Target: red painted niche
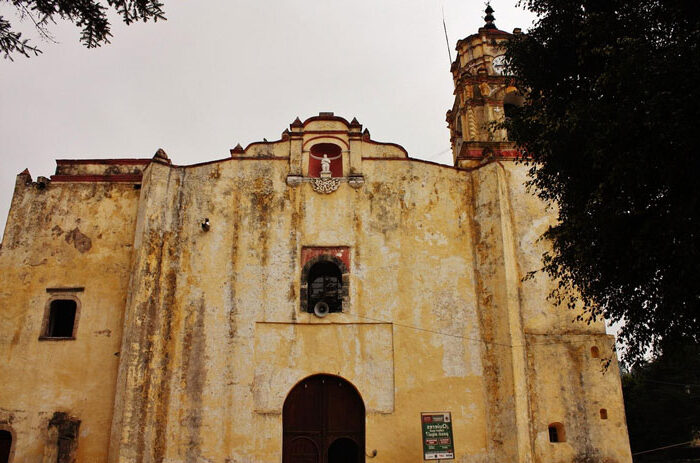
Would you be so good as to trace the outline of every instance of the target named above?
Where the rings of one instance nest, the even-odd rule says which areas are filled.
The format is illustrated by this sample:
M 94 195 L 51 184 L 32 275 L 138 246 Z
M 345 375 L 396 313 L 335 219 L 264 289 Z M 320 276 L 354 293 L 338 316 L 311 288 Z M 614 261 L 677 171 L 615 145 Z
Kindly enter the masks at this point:
M 330 168 L 332 177 L 343 177 L 342 152 L 341 147 L 332 143 L 319 143 L 312 146 L 310 150 L 308 176 L 311 177 L 320 177 L 321 165 L 321 160 L 324 154 L 330 159 Z

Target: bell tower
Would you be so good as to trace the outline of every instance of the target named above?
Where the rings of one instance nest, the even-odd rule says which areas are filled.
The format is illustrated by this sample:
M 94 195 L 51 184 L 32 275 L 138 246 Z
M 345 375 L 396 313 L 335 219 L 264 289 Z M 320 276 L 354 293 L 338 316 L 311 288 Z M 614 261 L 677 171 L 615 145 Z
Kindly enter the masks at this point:
M 487 4 L 484 27 L 478 28 L 478 32 L 458 41 L 456 48 L 457 56 L 451 67 L 455 89 L 455 99 L 452 109 L 447 112 L 447 121 L 449 129 L 454 163 L 456 167 L 471 167 L 496 158 L 514 158 L 517 154 L 513 144 L 508 141 L 506 130 L 493 128 L 493 125 L 507 116 L 508 112 L 522 103 L 522 98 L 508 76 L 504 74 L 504 44 L 513 35 L 521 34 L 521 29 L 515 29 L 512 34 L 498 29 L 495 24 L 494 10 Z

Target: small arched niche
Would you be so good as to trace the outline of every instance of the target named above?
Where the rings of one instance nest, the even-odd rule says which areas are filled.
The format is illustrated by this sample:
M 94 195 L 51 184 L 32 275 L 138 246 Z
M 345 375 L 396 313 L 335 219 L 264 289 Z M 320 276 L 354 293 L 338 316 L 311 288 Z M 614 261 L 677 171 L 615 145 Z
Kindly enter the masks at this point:
M 600 358 L 600 352 L 598 347 L 596 346 L 592 346 L 590 350 L 592 359 L 593 358 Z
M 550 423 L 548 427 L 549 441 L 552 443 L 557 443 L 566 442 L 565 428 L 563 424 L 558 422 Z
M 330 162 L 330 166 L 331 177 L 343 177 L 343 169 L 342 148 L 334 143 L 318 143 L 310 147 L 309 153 L 308 176 L 311 177 L 319 177 L 322 169 L 322 160 L 326 157 Z

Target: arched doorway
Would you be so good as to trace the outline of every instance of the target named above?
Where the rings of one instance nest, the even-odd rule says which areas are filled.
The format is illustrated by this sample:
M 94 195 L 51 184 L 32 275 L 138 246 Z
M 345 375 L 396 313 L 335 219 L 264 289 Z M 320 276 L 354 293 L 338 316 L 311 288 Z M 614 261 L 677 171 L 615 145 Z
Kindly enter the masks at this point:
M 339 377 L 328 375 L 314 375 L 301 381 L 289 393 L 283 407 L 283 463 L 364 463 L 365 433 L 365 408 L 361 397 L 352 384 Z

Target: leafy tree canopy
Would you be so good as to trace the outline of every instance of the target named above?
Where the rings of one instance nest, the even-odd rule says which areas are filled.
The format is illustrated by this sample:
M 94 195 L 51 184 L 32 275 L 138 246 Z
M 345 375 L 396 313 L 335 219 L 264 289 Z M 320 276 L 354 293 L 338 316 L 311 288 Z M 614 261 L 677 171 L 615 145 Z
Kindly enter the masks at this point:
M 0 0 L 10 4 L 17 9 L 20 19 L 30 19 L 41 38 L 53 40 L 48 27 L 58 19 L 67 20 L 82 28 L 80 41 L 89 48 L 99 47 L 103 44 L 108 43 L 111 36 L 110 25 L 107 17 L 110 10 L 116 11 L 127 25 L 136 21 L 165 20 L 162 3 L 156 0 Z M 12 60 L 18 54 L 28 57 L 32 54 L 36 55 L 41 52 L 38 48 L 22 37 L 21 33 L 14 31 L 9 21 L 0 15 L 0 51 L 4 58 Z
M 623 358 L 631 362 L 640 361 L 647 352 L 659 353 L 667 341 L 681 339 L 696 343 L 700 342 L 700 153 L 697 146 L 700 133 L 700 11 L 695 0 L 522 0 L 521 4 L 538 15 L 538 20 L 529 33 L 513 37 L 505 50 L 510 71 L 526 94 L 526 104 L 506 122 L 510 137 L 529 156 L 531 184 L 540 197 L 558 207 L 559 223 L 546 231 L 554 249 L 544 257 L 544 270 L 561 281 L 558 289 L 551 294 L 557 302 L 573 306 L 576 292 L 584 303 L 589 321 L 603 315 L 612 322 L 624 321 L 619 340 L 627 348 Z

